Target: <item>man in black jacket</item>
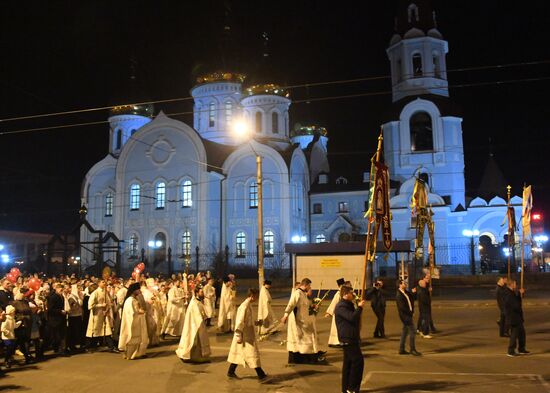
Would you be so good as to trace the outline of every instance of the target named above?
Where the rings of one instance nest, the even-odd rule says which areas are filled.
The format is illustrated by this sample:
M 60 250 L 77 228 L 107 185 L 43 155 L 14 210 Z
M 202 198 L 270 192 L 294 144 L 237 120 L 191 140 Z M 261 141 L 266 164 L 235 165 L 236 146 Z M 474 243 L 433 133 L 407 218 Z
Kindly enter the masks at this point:
M 12 303 L 13 299 L 13 295 L 12 291 L 13 285 L 8 279 L 4 279 L 2 282 L 2 286 L 0 288 L 0 306 L 1 310 L 5 310 L 7 306 L 8 305 Z
M 498 307 L 500 312 L 500 316 L 497 322 L 499 326 L 499 331 L 500 337 L 509 337 L 509 329 L 508 322 L 505 315 L 505 309 L 506 297 L 510 291 L 508 289 L 506 285 L 507 283 L 507 279 L 503 277 L 500 277 L 497 282 L 496 295 Z
M 52 349 L 58 354 L 63 354 L 63 349 L 62 345 L 65 338 L 67 324 L 65 306 L 65 302 L 62 295 L 64 287 L 63 284 L 57 283 L 59 284 L 54 284 L 54 290 L 50 295 L 48 299 L 48 326 L 50 333 Z
M 420 356 L 421 354 L 416 350 L 415 343 L 415 327 L 413 322 L 414 304 L 416 290 L 414 287 L 411 294 L 411 292 L 407 290 L 407 282 L 404 280 L 399 280 L 399 288 L 396 297 L 396 303 L 400 319 L 402 320 L 403 326 L 400 342 L 399 354 L 402 355 L 410 354 L 405 349 L 405 341 L 408 334 L 409 336 L 410 352 L 413 356 Z
M 383 290 L 384 284 L 381 279 L 376 279 L 373 287 L 368 290 L 366 294 L 366 299 L 371 299 L 371 307 L 373 311 L 377 318 L 377 321 L 373 335 L 374 338 L 385 338 L 385 331 L 384 324 L 386 305 L 386 299 Z
M 526 341 L 526 335 L 524 327 L 524 322 L 522 306 L 522 298 L 525 291 L 522 288 L 517 291 L 515 279 L 507 283 L 509 292 L 506 297 L 505 302 L 505 316 L 511 328 L 508 351 L 507 355 L 511 357 L 531 353 L 525 349 Z M 517 345 L 518 352 L 515 351 Z
M 351 287 L 343 285 L 340 290 L 340 295 L 341 299 L 336 306 L 334 312 L 338 335 L 338 339 L 342 346 L 344 353 L 342 375 L 342 393 L 359 393 L 362 378 L 364 363 L 363 357 L 360 346 L 360 323 L 362 311 L 365 300 L 358 301 L 358 308 L 354 307 L 353 301 L 355 296 Z

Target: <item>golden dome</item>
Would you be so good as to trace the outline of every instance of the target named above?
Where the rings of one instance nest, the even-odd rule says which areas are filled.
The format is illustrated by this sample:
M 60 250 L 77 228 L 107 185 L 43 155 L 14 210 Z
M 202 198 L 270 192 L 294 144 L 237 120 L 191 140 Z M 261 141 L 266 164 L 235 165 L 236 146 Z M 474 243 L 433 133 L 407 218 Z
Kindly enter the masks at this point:
M 325 127 L 313 125 L 309 125 L 307 126 L 301 126 L 292 132 L 292 136 L 309 135 L 314 135 L 318 133 L 322 136 L 326 136 L 328 133 L 327 129 Z
M 152 117 L 154 112 L 154 106 L 151 104 L 136 105 L 132 104 L 121 105 L 115 106 L 110 109 L 110 116 L 125 115 L 137 115 L 147 117 Z
M 230 82 L 241 83 L 245 81 L 246 75 L 238 73 L 229 72 L 223 71 L 217 71 L 208 73 L 201 75 L 196 78 L 197 84 L 201 84 L 219 82 Z
M 245 89 L 245 93 L 247 96 L 260 95 L 265 95 L 263 94 L 272 95 L 277 95 L 288 98 L 289 94 L 288 90 L 280 86 L 275 84 L 270 83 L 268 84 L 260 84 L 251 86 Z

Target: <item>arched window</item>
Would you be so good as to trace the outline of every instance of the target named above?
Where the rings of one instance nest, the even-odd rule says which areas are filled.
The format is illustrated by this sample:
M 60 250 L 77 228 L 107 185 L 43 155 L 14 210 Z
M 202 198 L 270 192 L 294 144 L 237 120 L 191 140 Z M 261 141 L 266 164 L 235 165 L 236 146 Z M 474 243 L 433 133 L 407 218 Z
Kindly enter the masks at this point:
M 166 262 L 166 254 L 167 242 L 166 235 L 162 232 L 158 232 L 155 236 L 153 244 L 153 260 L 155 265 L 162 262 Z
M 422 58 L 420 53 L 415 53 L 412 58 L 413 68 L 413 76 L 415 77 L 419 77 L 423 75 Z
M 191 232 L 189 231 L 185 231 L 182 235 L 181 241 L 181 245 L 182 255 L 186 256 L 190 256 L 191 254 Z
M 130 209 L 133 210 L 139 210 L 140 206 L 140 185 L 138 184 L 132 184 L 130 188 Z
M 105 216 L 108 217 L 112 216 L 113 212 L 113 194 L 110 192 L 106 194 L 105 199 Z
M 273 112 L 272 115 L 272 133 L 279 133 L 279 116 L 277 112 Z
M 157 183 L 155 195 L 156 201 L 156 209 L 163 209 L 165 208 L 166 198 L 166 186 L 164 182 Z
M 410 23 L 414 23 L 414 20 L 419 21 L 419 15 L 418 8 L 416 4 L 413 3 L 408 6 L 408 22 Z
M 232 101 L 228 100 L 225 103 L 225 121 L 226 127 L 231 124 L 232 117 L 233 113 L 233 106 Z
M 441 78 L 440 65 L 440 60 L 438 54 L 437 56 L 437 52 L 432 55 L 433 63 L 434 77 L 437 78 Z
M 264 254 L 267 256 L 273 256 L 274 254 L 274 233 L 269 230 L 264 233 Z
M 258 133 L 260 133 L 262 129 L 262 113 L 260 112 L 256 112 L 255 117 L 255 131 Z
M 215 125 L 216 106 L 214 102 L 210 102 L 209 107 L 209 127 L 214 127 Z
M 116 132 L 116 145 L 115 149 L 118 150 L 121 148 L 122 142 L 122 131 L 123 130 L 119 129 Z
M 128 251 L 131 258 L 137 258 L 139 254 L 139 239 L 138 235 L 134 233 L 130 236 L 129 243 L 129 247 Z
M 320 234 L 316 236 L 316 243 L 321 243 L 326 242 L 326 238 L 324 234 Z
M 182 207 L 192 207 L 193 202 L 192 199 L 192 182 L 189 180 L 187 180 L 183 182 L 182 189 Z
M 236 238 L 236 257 L 240 257 L 241 258 L 245 257 L 246 253 L 246 236 L 244 232 L 238 232 Z
M 411 151 L 433 151 L 433 139 L 432 120 L 428 112 L 418 112 L 412 115 L 410 119 L 410 129 Z
M 249 189 L 249 208 L 257 208 L 258 206 L 258 187 L 256 182 L 254 182 L 250 184 Z

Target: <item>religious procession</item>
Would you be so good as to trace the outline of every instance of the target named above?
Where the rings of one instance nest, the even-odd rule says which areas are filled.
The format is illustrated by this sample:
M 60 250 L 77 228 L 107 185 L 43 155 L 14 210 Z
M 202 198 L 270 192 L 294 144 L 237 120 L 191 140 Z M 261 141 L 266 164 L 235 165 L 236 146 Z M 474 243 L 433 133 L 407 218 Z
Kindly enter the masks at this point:
M 239 288 L 235 274 L 222 275 L 216 272 L 177 273 L 167 277 L 149 275 L 144 263 L 137 263 L 129 279 L 119 278 L 108 270 L 100 277 L 22 275 L 18 268 L 13 268 L 2 281 L 0 292 L 2 351 L 4 360 L 1 373 L 8 373 L 14 366 L 44 361 L 50 351 L 55 356 L 70 356 L 102 350 L 117 354 L 127 361 L 146 358 L 150 349 L 170 340 L 180 340 L 174 354 L 184 363 L 198 364 L 211 362 L 210 332 L 232 336 L 230 347 L 226 354 L 227 378 L 236 380 L 248 368 L 253 368 L 259 383 L 268 383 L 271 376 L 263 369 L 259 342 L 277 334 L 288 353 L 288 364 L 327 365 L 327 347 L 343 351 L 341 391 L 345 393 L 359 392 L 363 378 L 364 357 L 361 338 L 362 316 L 365 303 L 369 300 L 376 321 L 372 337 L 376 339 L 387 339 L 385 321 L 387 292 L 383 278 L 373 277 L 379 236 L 384 249 L 392 250 L 391 215 L 388 199 L 389 176 L 381 157 L 382 139 L 380 134 L 376 155 L 372 157 L 370 208 L 365 214 L 368 224 L 362 280 L 353 282 L 343 277 L 335 277 L 337 291 L 321 290 L 322 284 L 316 283 L 316 295 L 311 278 L 303 277 L 293 284 L 282 316 L 274 314 L 271 291 L 272 281 L 260 276 L 260 288 Z M 402 263 L 395 296 L 397 313 L 402 326 L 397 351 L 399 355 L 423 356 L 416 346 L 416 336 L 431 340 L 438 331 L 435 326 L 432 311 L 433 274 L 437 272 L 433 242 L 435 226 L 426 188 L 422 180 L 417 178 L 412 200 L 412 214 L 417 217 L 415 258 L 423 260 L 424 231 L 427 226 L 429 245 L 425 273 L 417 282 L 411 282 Z M 506 354 L 511 357 L 527 354 L 522 302 L 525 291 L 522 271 L 519 286 L 509 271 L 508 277 L 500 277 L 497 284 L 498 336 L 509 338 Z M 331 319 L 328 342 L 321 342 L 317 326 L 320 316 Z M 515 227 L 513 207 L 509 206 L 507 216 L 511 232 Z M 419 302 L 416 316 L 414 302 Z M 325 312 L 320 312 L 326 299 Z

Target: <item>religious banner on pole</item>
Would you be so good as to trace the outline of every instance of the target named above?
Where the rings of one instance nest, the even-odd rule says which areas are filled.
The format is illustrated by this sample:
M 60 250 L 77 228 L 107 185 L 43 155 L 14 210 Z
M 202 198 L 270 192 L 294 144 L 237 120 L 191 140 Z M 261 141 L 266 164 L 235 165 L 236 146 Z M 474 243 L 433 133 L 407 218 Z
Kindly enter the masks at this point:
M 522 209 L 522 225 L 524 239 L 531 236 L 531 213 L 533 205 L 533 198 L 531 189 L 531 185 L 523 188 Z
M 428 207 L 428 189 L 426 183 L 417 176 L 412 197 L 411 209 L 412 217 L 416 216 L 416 228 L 415 251 L 415 257 L 418 259 L 423 259 L 423 244 L 425 227 L 427 227 L 429 236 L 428 251 L 429 264 L 430 268 L 430 273 L 432 273 L 435 266 L 435 256 L 434 235 L 435 225 L 432 218 L 434 214 L 430 207 Z

